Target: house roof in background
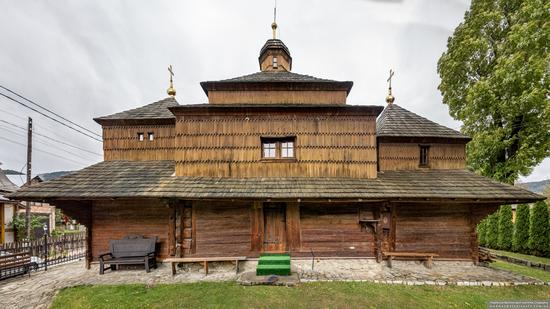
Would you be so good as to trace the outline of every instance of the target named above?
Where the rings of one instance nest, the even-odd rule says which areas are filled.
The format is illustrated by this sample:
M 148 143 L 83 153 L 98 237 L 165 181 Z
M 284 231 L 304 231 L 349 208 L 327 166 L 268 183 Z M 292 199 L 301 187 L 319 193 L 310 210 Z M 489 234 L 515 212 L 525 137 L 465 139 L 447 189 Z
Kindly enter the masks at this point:
M 19 189 L 19 187 L 10 180 L 8 178 L 4 173 L 4 172 L 1 168 L 0 171 L 0 193 L 4 192 L 5 193 L 10 193 L 15 191 Z
M 114 198 L 171 198 L 194 199 L 210 198 L 215 199 L 231 198 L 256 199 L 287 199 L 291 198 L 312 199 L 376 199 L 399 200 L 461 199 L 489 202 L 527 202 L 544 199 L 544 197 L 521 188 L 500 183 L 464 170 L 428 170 L 383 172 L 375 179 L 329 178 L 227 178 L 205 177 L 174 177 L 175 161 L 104 161 L 68 175 L 20 190 L 9 196 L 24 199 L 91 199 Z
M 376 125 L 377 129 L 377 136 L 382 137 L 432 137 L 469 140 L 471 138 L 457 131 L 441 125 L 405 109 L 396 104 L 389 104 L 378 117 Z

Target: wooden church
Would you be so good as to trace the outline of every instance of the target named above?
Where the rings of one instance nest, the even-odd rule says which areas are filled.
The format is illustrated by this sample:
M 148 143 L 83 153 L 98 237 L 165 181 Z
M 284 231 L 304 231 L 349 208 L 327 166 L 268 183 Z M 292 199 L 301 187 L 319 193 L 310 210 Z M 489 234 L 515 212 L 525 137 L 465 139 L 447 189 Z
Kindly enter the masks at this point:
M 134 233 L 159 238 L 158 257 L 162 260 L 169 257 L 259 256 L 262 252 L 288 252 L 294 258 L 315 256 L 322 258 L 357 257 L 383 259 L 388 252 L 433 252 L 442 260 L 478 260 L 475 224 L 502 204 L 530 202 L 544 198 L 520 188 L 496 182 L 466 170 L 465 147 L 470 138 L 396 105 L 390 89 L 386 106 L 348 105 L 346 99 L 353 86 L 352 82 L 323 79 L 292 72 L 292 56 L 286 45 L 274 35 L 259 51 L 259 72 L 229 79 L 202 82 L 201 86 L 208 98 L 208 104 L 179 105 L 170 79 L 169 97 L 145 106 L 94 119 L 103 129 L 104 161 L 63 177 L 19 190 L 11 197 L 28 200 L 45 201 L 56 205 L 88 226 L 90 262 L 108 250 L 108 241 Z

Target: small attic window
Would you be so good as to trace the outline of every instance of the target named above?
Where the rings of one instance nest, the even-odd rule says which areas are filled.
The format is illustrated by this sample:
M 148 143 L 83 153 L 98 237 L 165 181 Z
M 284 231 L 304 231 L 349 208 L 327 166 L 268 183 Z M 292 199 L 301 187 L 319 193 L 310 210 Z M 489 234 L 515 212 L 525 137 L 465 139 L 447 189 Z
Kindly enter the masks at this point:
M 277 57 L 273 57 L 273 68 L 276 69 L 278 68 L 278 61 Z
M 427 167 L 429 164 L 429 146 L 425 145 L 420 145 L 420 154 L 419 159 L 420 157 L 419 165 L 422 167 Z
M 153 141 L 154 139 L 154 133 L 152 132 L 148 132 L 148 139 L 149 141 Z
M 140 141 L 144 141 L 144 133 L 142 132 L 138 132 L 140 133 L 137 133 L 138 140 Z

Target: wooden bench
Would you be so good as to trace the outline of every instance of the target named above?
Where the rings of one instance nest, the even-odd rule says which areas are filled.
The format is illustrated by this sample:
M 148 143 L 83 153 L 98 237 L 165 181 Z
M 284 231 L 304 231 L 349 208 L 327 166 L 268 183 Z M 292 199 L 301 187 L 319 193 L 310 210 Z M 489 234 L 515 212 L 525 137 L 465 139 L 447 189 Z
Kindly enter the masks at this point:
M 388 267 L 391 268 L 392 266 L 392 261 L 393 257 L 412 258 L 425 260 L 425 266 L 428 268 L 432 268 L 432 263 L 433 257 L 436 257 L 440 255 L 433 253 L 411 252 L 383 252 L 383 253 L 387 258 L 388 263 Z
M 235 257 L 200 257 L 178 258 L 169 258 L 164 260 L 163 262 L 167 262 L 171 263 L 172 273 L 174 276 L 176 273 L 176 264 L 183 263 L 203 263 L 204 270 L 206 276 L 208 273 L 208 262 L 221 262 L 230 261 L 235 262 L 236 266 L 236 274 L 239 270 L 239 261 L 243 261 L 247 259 L 245 256 L 237 256 Z
M 31 267 L 36 267 L 36 263 L 31 262 L 31 251 L 22 251 L 20 252 L 12 252 L 5 254 L 0 255 L 0 278 L 2 279 L 22 274 L 30 274 Z
M 144 238 L 143 236 L 135 235 L 130 235 L 120 240 L 110 240 L 109 243 L 110 252 L 99 255 L 100 267 L 99 273 L 104 274 L 105 269 L 116 270 L 118 265 L 127 265 L 144 264 L 146 272 L 150 272 L 150 267 L 156 267 L 156 258 L 155 254 L 156 238 Z M 105 264 L 109 264 L 109 267 L 105 268 Z

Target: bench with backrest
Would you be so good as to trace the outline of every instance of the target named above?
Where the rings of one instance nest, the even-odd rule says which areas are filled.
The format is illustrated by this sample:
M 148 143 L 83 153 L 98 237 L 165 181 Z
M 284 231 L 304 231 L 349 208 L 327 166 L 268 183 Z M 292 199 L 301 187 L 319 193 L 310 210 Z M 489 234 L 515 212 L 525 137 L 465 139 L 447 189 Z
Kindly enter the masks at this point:
M 243 261 L 247 259 L 245 256 L 236 256 L 234 257 L 199 257 L 177 258 L 169 258 L 164 260 L 163 262 L 171 263 L 172 273 L 174 276 L 176 273 L 176 264 L 185 263 L 203 263 L 204 270 L 206 276 L 208 273 L 208 262 L 221 262 L 228 261 L 235 262 L 236 266 L 236 274 L 239 270 L 239 261 Z
M 383 252 L 383 253 L 387 258 L 388 263 L 388 267 L 392 268 L 392 259 L 395 257 L 401 258 L 416 259 L 420 259 L 425 260 L 425 266 L 428 268 L 432 268 L 432 262 L 433 258 L 439 256 L 438 254 L 434 253 L 412 252 Z
M 22 274 L 30 274 L 31 267 L 36 266 L 35 263 L 31 262 L 31 251 L 19 251 L 15 252 L 3 251 L 0 254 L 0 279 L 3 279 L 11 277 Z
M 144 238 L 143 236 L 135 235 L 129 235 L 120 240 L 109 240 L 109 252 L 99 255 L 100 267 L 100 274 L 104 274 L 105 269 L 116 270 L 118 265 L 133 265 L 144 264 L 146 272 L 149 272 L 151 267 L 156 267 L 156 257 L 155 250 L 157 238 Z M 109 267 L 105 267 L 108 263 Z

